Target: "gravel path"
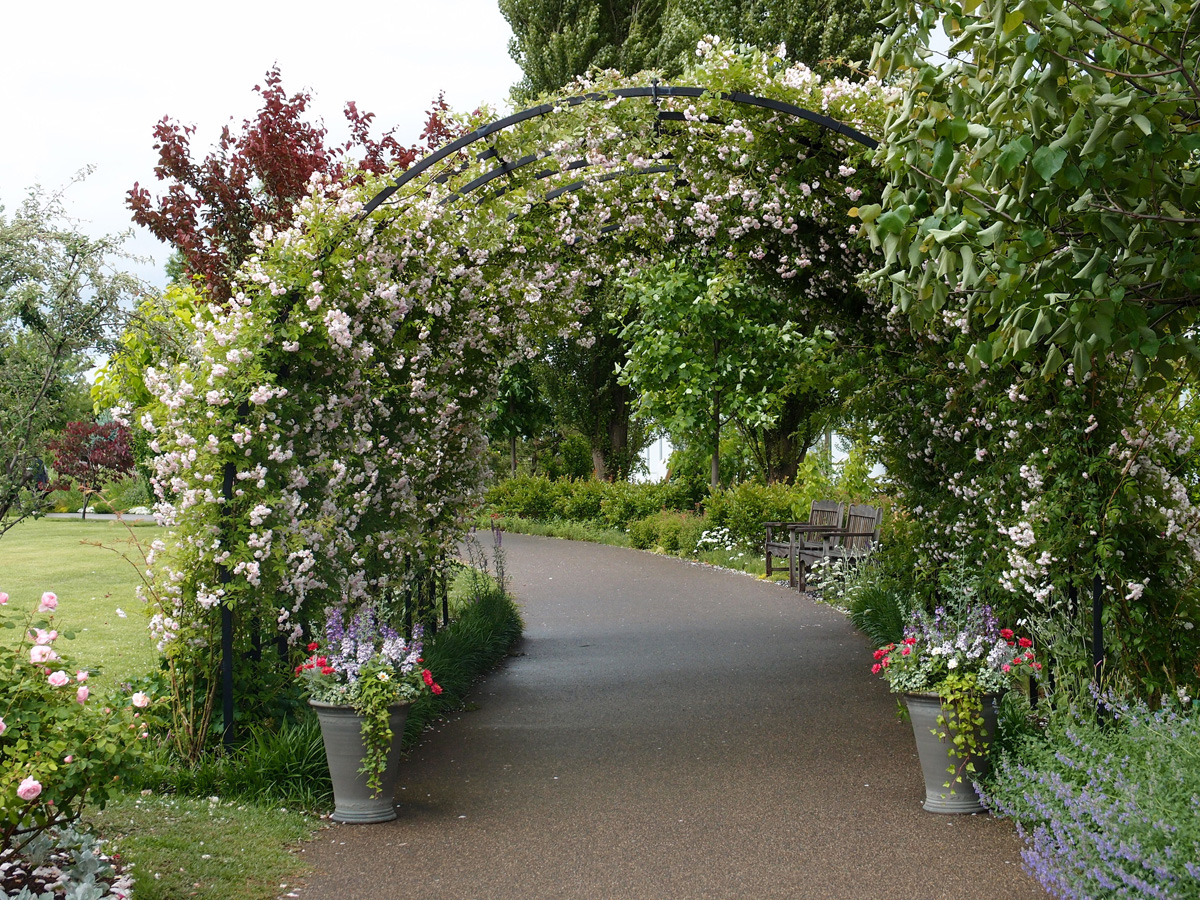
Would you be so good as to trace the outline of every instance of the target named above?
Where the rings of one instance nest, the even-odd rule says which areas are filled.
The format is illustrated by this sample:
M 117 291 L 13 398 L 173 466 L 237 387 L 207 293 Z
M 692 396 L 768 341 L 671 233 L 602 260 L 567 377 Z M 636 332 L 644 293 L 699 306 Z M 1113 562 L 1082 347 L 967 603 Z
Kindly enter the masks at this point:
M 302 851 L 316 871 L 288 897 L 347 900 L 422 897 L 432 900 L 699 900 L 703 898 L 860 898 L 900 896 L 914 900 L 1023 900 L 1047 896 L 1022 870 L 1013 825 L 987 816 L 939 816 L 921 811 L 922 783 L 910 726 L 896 720 L 896 701 L 869 671 L 870 645 L 842 616 L 786 589 L 741 575 L 626 549 L 506 534 L 503 541 L 511 587 L 523 610 L 527 630 L 516 655 L 474 690 L 472 707 L 431 731 L 402 767 L 397 821 L 381 825 L 330 827 Z

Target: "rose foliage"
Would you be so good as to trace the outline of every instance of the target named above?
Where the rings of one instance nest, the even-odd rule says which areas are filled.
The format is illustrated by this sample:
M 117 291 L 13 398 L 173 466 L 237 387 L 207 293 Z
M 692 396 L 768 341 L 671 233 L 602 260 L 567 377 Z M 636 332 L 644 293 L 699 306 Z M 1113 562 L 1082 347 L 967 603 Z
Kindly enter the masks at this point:
M 104 699 L 93 695 L 89 682 L 91 670 L 72 664 L 62 649 L 62 641 L 72 639 L 73 633 L 56 629 L 56 596 L 46 592 L 37 608 L 15 615 L 7 594 L 0 591 L 0 628 L 18 630 L 16 641 L 6 634 L 0 645 L 0 851 L 18 848 L 49 828 L 67 823 L 78 817 L 85 803 L 103 805 L 117 789 L 121 773 L 136 762 L 139 742 L 148 735 L 138 707 L 149 703 L 146 695 Z

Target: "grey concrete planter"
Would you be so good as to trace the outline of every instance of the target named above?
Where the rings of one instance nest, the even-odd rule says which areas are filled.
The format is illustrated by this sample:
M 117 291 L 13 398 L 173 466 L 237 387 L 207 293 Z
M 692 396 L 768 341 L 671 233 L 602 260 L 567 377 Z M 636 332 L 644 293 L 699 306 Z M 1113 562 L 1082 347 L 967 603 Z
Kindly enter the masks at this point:
M 333 786 L 335 808 L 331 817 L 334 821 L 348 823 L 376 823 L 396 819 L 394 799 L 400 759 L 402 737 L 409 704 L 400 704 L 390 708 L 390 726 L 393 733 L 393 741 L 387 757 L 387 767 L 382 779 L 382 790 L 376 795 L 368 788 L 366 776 L 359 773 L 365 753 L 361 732 L 362 718 L 350 707 L 309 700 L 317 712 Z
M 925 783 L 924 810 L 936 813 L 973 813 L 985 811 L 971 782 L 986 773 L 988 765 L 985 753 L 965 759 L 951 753 L 954 729 L 943 729 L 937 721 L 942 712 L 942 700 L 937 694 L 906 693 L 904 697 L 909 711 Z M 984 734 L 976 738 L 984 751 L 997 734 L 998 697 L 990 696 L 983 699 Z M 967 762 L 974 762 L 975 775 L 966 774 L 965 769 Z M 962 773 L 962 782 L 956 782 L 950 770 Z M 948 731 L 948 737 L 943 740 L 936 735 L 944 730 Z

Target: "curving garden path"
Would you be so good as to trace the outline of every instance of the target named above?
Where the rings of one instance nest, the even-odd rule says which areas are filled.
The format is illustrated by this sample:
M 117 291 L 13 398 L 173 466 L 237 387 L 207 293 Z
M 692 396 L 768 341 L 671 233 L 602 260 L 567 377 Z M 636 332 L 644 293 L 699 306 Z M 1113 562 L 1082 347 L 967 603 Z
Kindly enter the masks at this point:
M 1047 896 L 1022 870 L 1012 824 L 985 816 L 938 816 L 921 811 L 922 783 L 910 726 L 895 719 L 896 701 L 869 671 L 870 645 L 839 613 L 812 603 L 781 586 L 671 558 L 618 548 L 506 534 L 503 543 L 512 590 L 522 606 L 527 628 L 518 654 L 474 690 L 472 707 L 431 731 L 402 767 L 397 821 L 381 825 L 330 827 L 302 850 L 316 870 L 290 895 L 313 900 L 377 900 L 412 897 L 433 900 L 659 900 L 905 897 L 914 900 L 1023 900 Z

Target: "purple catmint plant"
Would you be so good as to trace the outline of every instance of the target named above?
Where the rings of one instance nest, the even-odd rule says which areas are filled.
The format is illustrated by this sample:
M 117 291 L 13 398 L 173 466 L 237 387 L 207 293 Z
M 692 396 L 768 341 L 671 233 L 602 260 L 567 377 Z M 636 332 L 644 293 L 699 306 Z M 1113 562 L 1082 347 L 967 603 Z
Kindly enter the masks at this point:
M 1109 722 L 1100 723 L 1090 716 L 1077 718 L 1068 725 L 1053 725 L 1045 735 L 1028 739 L 995 762 L 993 774 L 982 796 L 991 810 L 1014 819 L 1025 842 L 1023 857 L 1027 868 L 1053 896 L 1064 898 L 1108 897 L 1165 900 L 1193 900 L 1200 897 L 1200 723 L 1200 707 L 1173 704 L 1152 711 L 1143 703 L 1120 702 L 1108 699 Z

